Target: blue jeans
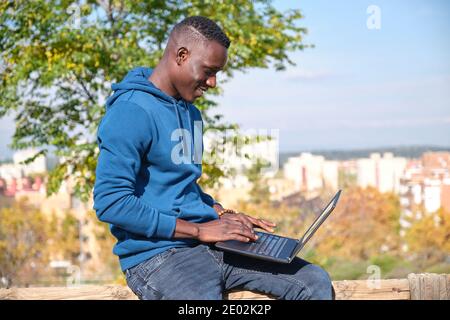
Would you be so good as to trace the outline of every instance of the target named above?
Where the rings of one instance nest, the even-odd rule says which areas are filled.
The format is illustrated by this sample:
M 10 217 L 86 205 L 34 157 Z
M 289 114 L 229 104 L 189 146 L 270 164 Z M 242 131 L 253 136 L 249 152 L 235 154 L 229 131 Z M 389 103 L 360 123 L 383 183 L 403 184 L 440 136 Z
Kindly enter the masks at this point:
M 212 246 L 201 244 L 195 247 L 179 248 L 172 248 L 149 259 L 136 266 L 125 271 L 128 286 L 140 299 L 149 300 L 167 299 L 174 300 L 221 300 L 224 291 L 232 289 L 242 289 L 256 291 L 269 294 L 279 299 L 295 300 L 310 299 L 332 299 L 332 285 L 329 275 L 322 269 L 299 258 L 295 258 L 290 264 L 283 264 L 275 263 L 217 250 Z

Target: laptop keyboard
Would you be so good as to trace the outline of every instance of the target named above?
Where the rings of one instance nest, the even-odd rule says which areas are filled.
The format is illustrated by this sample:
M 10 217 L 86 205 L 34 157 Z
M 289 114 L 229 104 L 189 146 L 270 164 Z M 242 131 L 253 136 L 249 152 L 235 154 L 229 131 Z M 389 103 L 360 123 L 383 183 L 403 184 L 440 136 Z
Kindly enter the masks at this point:
M 288 239 L 266 233 L 262 233 L 256 232 L 259 237 L 257 241 L 252 243 L 249 248 L 249 251 L 253 253 L 263 255 L 277 257 L 280 253 Z

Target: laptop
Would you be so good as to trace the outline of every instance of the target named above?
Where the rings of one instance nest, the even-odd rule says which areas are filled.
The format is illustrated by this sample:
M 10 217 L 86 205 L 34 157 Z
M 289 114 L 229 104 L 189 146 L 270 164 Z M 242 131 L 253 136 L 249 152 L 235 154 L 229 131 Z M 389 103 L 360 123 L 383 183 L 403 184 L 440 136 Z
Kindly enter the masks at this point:
M 222 241 L 215 243 L 216 247 L 223 250 L 255 258 L 281 263 L 290 263 L 310 239 L 335 208 L 342 190 L 339 190 L 329 203 L 307 230 L 300 239 L 295 239 L 264 232 L 254 232 L 258 237 L 257 241 L 249 242 L 243 242 L 235 240 Z

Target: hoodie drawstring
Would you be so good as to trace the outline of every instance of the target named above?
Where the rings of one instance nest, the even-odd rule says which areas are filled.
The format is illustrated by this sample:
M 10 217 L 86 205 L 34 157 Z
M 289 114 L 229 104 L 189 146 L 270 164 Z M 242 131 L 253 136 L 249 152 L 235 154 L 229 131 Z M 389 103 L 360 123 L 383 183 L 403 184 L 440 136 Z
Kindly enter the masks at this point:
M 194 129 L 192 126 L 190 114 L 190 111 L 185 101 L 183 101 L 187 112 L 188 118 L 189 127 L 191 135 L 191 158 L 190 160 L 192 161 L 194 157 L 195 153 L 194 144 L 195 140 L 194 133 L 195 135 Z

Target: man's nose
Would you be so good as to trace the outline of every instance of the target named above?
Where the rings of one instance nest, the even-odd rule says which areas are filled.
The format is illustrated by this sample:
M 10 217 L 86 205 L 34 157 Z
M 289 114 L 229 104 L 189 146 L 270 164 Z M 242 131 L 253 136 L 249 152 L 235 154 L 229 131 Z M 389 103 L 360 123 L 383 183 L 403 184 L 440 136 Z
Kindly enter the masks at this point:
M 206 84 L 209 86 L 207 87 L 214 88 L 216 87 L 216 76 L 212 76 L 208 78 L 206 82 Z

